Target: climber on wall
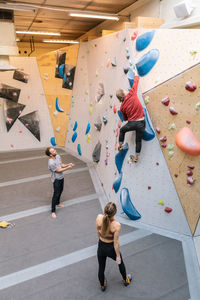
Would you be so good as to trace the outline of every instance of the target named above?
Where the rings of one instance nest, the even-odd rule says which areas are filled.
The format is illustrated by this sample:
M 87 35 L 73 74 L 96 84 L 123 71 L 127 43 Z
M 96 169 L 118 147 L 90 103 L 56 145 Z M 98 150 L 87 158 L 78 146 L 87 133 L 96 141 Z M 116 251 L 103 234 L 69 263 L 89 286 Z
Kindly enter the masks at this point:
M 139 80 L 139 76 L 135 75 L 133 85 L 129 92 L 128 92 L 121 88 L 116 91 L 116 96 L 122 104 L 121 105 L 120 110 L 122 113 L 124 121 L 128 120 L 128 121 L 122 128 L 121 126 L 119 137 L 119 145 L 118 149 L 119 151 L 123 150 L 123 144 L 125 136 L 125 133 L 129 131 L 136 131 L 136 151 L 135 156 L 132 156 L 132 160 L 135 162 L 139 161 L 138 160 L 138 156 L 140 155 L 142 143 L 142 137 L 144 133 L 145 129 L 145 117 L 144 119 L 145 114 L 142 106 L 138 98 L 137 93 L 138 84 Z

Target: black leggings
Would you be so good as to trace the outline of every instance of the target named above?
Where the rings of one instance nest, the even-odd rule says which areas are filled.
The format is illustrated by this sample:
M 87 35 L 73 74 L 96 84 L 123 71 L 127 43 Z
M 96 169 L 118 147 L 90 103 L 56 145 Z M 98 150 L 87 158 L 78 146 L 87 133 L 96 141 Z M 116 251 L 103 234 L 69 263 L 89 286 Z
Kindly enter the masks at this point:
M 109 257 L 116 261 L 116 253 L 114 248 L 114 244 L 113 242 L 109 243 L 106 243 L 100 240 L 99 239 L 97 254 L 99 265 L 98 277 L 100 282 L 101 287 L 102 286 L 104 285 L 104 281 L 105 279 L 104 274 L 106 263 L 107 256 L 108 257 Z M 122 276 L 123 280 L 126 280 L 126 269 L 120 252 L 121 259 L 121 263 L 119 266 L 119 270 Z
M 57 179 L 56 178 L 54 182 L 53 183 L 54 193 L 52 199 L 52 213 L 56 211 L 56 204 L 57 206 L 60 202 L 60 197 L 63 190 L 64 180 L 64 178 L 59 180 Z
M 144 133 L 145 129 L 145 120 L 140 120 L 142 121 L 128 121 L 122 128 L 121 126 L 119 137 L 119 143 L 122 144 L 123 144 L 125 136 L 125 133 L 129 131 L 136 131 L 136 137 L 135 141 L 136 143 L 136 154 L 139 154 L 141 151 L 142 141 L 142 137 Z

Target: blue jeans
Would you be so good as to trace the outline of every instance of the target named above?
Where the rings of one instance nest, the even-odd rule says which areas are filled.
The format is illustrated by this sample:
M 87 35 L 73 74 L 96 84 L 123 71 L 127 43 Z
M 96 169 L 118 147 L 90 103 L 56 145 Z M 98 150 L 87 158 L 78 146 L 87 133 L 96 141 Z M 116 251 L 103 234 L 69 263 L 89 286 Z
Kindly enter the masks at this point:
M 59 180 L 57 179 L 56 178 L 54 182 L 53 183 L 54 193 L 52 199 L 52 213 L 56 211 L 56 204 L 57 206 L 60 202 L 60 197 L 63 190 L 64 182 L 64 178 Z
M 122 128 L 121 126 L 119 137 L 119 143 L 122 144 L 123 144 L 125 136 L 125 133 L 131 131 L 136 131 L 136 136 L 135 140 L 136 144 L 136 154 L 138 154 L 141 152 L 142 142 L 142 137 L 144 133 L 145 129 L 145 120 L 140 120 L 142 121 L 128 121 Z

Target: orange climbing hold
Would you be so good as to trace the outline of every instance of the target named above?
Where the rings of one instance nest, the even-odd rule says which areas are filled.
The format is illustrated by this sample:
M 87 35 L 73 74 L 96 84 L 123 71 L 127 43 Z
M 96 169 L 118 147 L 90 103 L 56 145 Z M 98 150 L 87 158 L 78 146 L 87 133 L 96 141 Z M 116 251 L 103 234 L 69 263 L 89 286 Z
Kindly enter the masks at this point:
M 110 66 L 111 60 L 109 58 L 107 61 L 106 67 L 109 67 Z
M 176 145 L 184 152 L 190 155 L 200 155 L 200 143 L 194 135 L 192 131 L 187 127 L 183 127 L 178 133 L 175 138 Z

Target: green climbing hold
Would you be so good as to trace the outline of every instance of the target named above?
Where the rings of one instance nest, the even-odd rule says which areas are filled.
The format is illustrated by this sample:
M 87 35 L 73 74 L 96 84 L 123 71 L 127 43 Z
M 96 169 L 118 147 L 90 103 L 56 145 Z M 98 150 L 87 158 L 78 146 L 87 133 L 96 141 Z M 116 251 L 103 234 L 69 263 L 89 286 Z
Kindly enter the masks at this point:
M 161 199 L 158 203 L 160 205 L 164 205 L 164 203 Z
M 150 98 L 151 97 L 147 96 L 145 98 L 145 104 L 147 105 L 149 102 Z
M 174 149 L 174 145 L 172 144 L 168 144 L 167 149 L 171 151 L 172 150 Z
M 174 153 L 174 151 L 169 151 L 168 154 L 168 159 L 171 159 L 173 157 Z
M 195 108 L 197 110 L 199 110 L 200 106 L 200 102 L 197 102 Z
M 176 127 L 175 123 L 173 123 L 169 125 L 168 130 L 176 129 Z

